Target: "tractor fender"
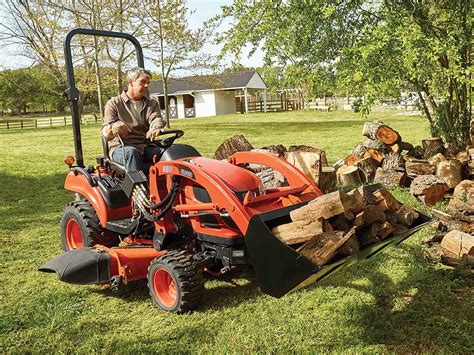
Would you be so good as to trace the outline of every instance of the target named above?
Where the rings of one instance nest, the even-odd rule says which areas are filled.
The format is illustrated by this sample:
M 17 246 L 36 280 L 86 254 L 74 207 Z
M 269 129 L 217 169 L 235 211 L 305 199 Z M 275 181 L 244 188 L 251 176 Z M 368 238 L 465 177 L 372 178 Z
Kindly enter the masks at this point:
M 118 208 L 112 208 L 108 206 L 102 194 L 97 186 L 91 186 L 87 179 L 84 175 L 71 171 L 66 177 L 64 186 L 66 190 L 72 191 L 80 194 L 86 198 L 90 202 L 97 214 L 102 227 L 106 227 L 107 221 L 130 217 L 132 214 L 131 206 L 129 205 Z

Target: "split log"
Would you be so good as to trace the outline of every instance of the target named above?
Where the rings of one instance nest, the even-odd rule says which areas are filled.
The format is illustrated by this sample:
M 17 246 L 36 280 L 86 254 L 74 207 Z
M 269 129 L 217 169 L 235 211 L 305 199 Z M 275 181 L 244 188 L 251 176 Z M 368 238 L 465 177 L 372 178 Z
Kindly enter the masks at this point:
M 380 240 L 384 240 L 385 239 L 391 235 L 395 229 L 394 226 L 387 221 L 384 221 L 380 226 L 377 232 L 377 236 Z
M 315 236 L 325 232 L 332 232 L 333 228 L 327 221 L 322 218 L 315 220 L 307 220 L 299 221 L 281 225 L 276 227 L 272 229 L 272 233 L 280 240 L 286 244 L 291 245 L 303 243 L 307 242 Z
M 324 265 L 331 260 L 340 248 L 354 235 L 355 231 L 353 228 L 351 231 L 346 234 L 341 231 L 326 232 L 316 236 L 296 250 L 298 252 L 306 257 L 315 264 L 320 267 Z
M 385 170 L 396 170 L 405 171 L 405 162 L 400 154 L 396 153 L 388 153 L 386 154 L 382 164 L 382 168 Z
M 389 152 L 386 144 L 378 140 L 375 140 L 368 138 L 361 144 L 367 149 L 374 149 L 383 153 Z
M 399 202 L 395 199 L 391 193 L 385 189 L 380 189 L 376 191 L 375 190 L 374 195 L 377 199 L 375 203 L 375 205 L 381 207 L 383 211 L 389 211 L 393 212 L 397 211 L 400 207 L 400 206 Z
M 385 214 L 382 208 L 378 206 L 374 205 L 369 205 L 364 208 L 364 210 L 356 215 L 354 220 L 352 223 L 353 226 L 359 229 L 371 224 L 378 222 L 382 223 L 385 222 L 386 218 Z
M 474 256 L 474 236 L 456 230 L 452 230 L 446 234 L 441 242 L 441 247 L 450 252 L 454 254 L 459 258 L 463 255 L 469 255 Z
M 337 254 L 343 257 L 353 255 L 359 252 L 360 248 L 359 242 L 356 234 L 354 232 L 351 237 L 346 241 L 338 251 Z
M 368 246 L 373 245 L 379 242 L 380 242 L 380 240 L 377 236 L 381 225 L 380 223 L 374 223 L 362 228 L 357 230 L 357 235 L 359 242 L 361 248 L 364 248 Z
M 358 157 L 354 155 L 350 155 L 346 157 L 344 161 L 345 165 L 350 165 L 348 166 L 354 165 L 358 164 L 357 163 L 361 158 Z
M 392 188 L 399 186 L 405 186 L 406 176 L 405 172 L 392 170 L 385 170 L 379 167 L 376 171 L 373 182 L 382 184 L 387 187 Z
M 376 199 L 372 192 L 376 191 L 379 187 L 379 185 L 373 185 L 375 184 L 371 185 L 364 185 L 357 188 L 354 190 L 357 190 L 362 198 L 366 205 L 370 205 L 375 203 Z
M 440 153 L 438 153 L 433 156 L 427 159 L 428 162 L 432 165 L 436 167 L 438 164 L 439 163 L 443 161 L 447 161 L 446 157 L 442 154 Z
M 448 212 L 453 213 L 459 213 L 474 214 L 474 181 L 470 180 L 464 180 L 458 184 L 454 190 L 453 195 L 449 203 L 447 208 Z
M 433 137 L 425 139 L 424 140 L 423 138 L 422 143 L 424 150 L 424 158 L 427 159 L 437 154 L 437 153 L 441 153 L 444 154 L 446 150 L 445 149 L 444 144 L 441 138 L 439 137 Z
M 279 145 L 271 145 L 260 148 L 263 149 L 267 150 L 271 153 L 275 154 L 283 159 L 287 150 L 285 146 L 281 144 L 277 144 Z
M 247 140 L 243 135 L 236 135 L 224 141 L 217 149 L 214 155 L 214 159 L 221 160 L 226 159 L 233 154 L 237 152 L 244 151 L 252 151 L 253 147 Z
M 436 175 L 442 178 L 446 183 L 450 189 L 454 188 L 461 182 L 462 178 L 462 166 L 461 162 L 455 159 L 451 159 L 451 160 L 439 162 L 436 168 Z
M 359 169 L 363 177 L 365 182 L 372 182 L 375 176 L 375 173 L 379 164 L 380 163 L 371 157 L 367 157 L 360 160 L 356 163 L 356 165 Z
M 419 213 L 411 207 L 407 205 L 402 205 L 396 212 L 394 215 L 396 218 L 398 223 L 402 224 L 408 227 L 409 227 L 418 219 L 419 215 Z
M 364 155 L 363 158 L 371 157 L 380 163 L 384 160 L 384 155 L 381 151 L 374 149 L 371 148 L 367 150 Z
M 334 191 L 334 192 L 320 196 L 310 202 L 305 206 L 294 210 L 290 212 L 290 216 L 293 221 L 308 219 L 314 219 L 323 218 L 327 219 L 343 213 L 347 211 L 361 210 L 357 200 L 342 191 Z
M 430 206 L 434 205 L 437 202 L 442 200 L 449 189 L 447 185 L 444 180 L 434 175 L 420 175 L 413 180 L 410 189 L 410 193 L 415 196 L 419 198 L 425 205 Z
M 367 203 L 361 191 L 357 188 L 355 188 L 347 193 L 347 195 L 353 199 L 353 206 L 351 210 L 350 211 L 346 211 L 345 214 L 346 218 L 352 220 L 355 218 L 355 214 L 356 214 L 364 210 L 367 204 Z M 351 218 L 348 217 L 348 212 L 350 212 L 353 214 Z
M 432 165 L 426 160 L 409 160 L 411 161 L 406 161 L 405 166 L 407 175 L 414 178 L 415 177 L 419 175 L 430 175 L 435 173 L 435 167 Z
M 416 159 L 423 159 L 425 153 L 422 147 L 420 146 L 415 146 L 415 147 L 409 150 L 407 154 L 407 156 L 412 157 Z
M 327 157 L 325 151 L 315 147 L 304 145 L 292 145 L 288 147 L 288 152 L 305 152 L 320 153 L 321 157 L 321 162 L 322 166 L 328 166 Z
M 350 224 L 349 226 L 350 221 L 343 215 L 345 214 L 341 214 L 339 215 L 334 217 L 329 220 L 329 222 L 333 228 L 334 230 L 338 230 L 346 232 L 350 229 Z
M 336 173 L 338 182 L 342 185 L 360 185 L 362 182 L 358 167 L 356 166 L 350 166 L 344 165 L 338 169 Z
M 361 158 L 367 150 L 369 148 L 367 147 L 362 144 L 359 144 L 351 151 L 351 155 L 356 156 L 356 157 Z
M 336 185 L 337 179 L 335 170 L 331 167 L 322 167 L 321 170 L 317 184 L 318 188 L 325 194 L 332 192 L 336 190 Z
M 288 186 L 288 184 L 286 180 L 283 175 L 276 171 L 270 168 L 266 168 L 259 171 L 255 172 L 255 175 L 258 176 L 263 185 L 265 189 L 275 188 L 279 187 Z
M 319 152 L 297 151 L 288 151 L 285 156 L 287 161 L 296 167 L 300 170 L 312 181 L 317 184 L 318 182 L 321 170 L 324 163 L 321 159 L 322 159 L 321 151 Z
M 333 166 L 336 172 L 341 166 L 345 165 L 345 159 L 343 158 L 344 159 L 339 159 Z

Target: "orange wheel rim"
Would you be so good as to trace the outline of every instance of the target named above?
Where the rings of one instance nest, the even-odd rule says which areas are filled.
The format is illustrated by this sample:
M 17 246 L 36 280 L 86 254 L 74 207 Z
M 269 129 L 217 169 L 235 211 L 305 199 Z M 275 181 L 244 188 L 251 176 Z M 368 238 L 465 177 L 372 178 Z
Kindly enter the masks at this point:
M 66 241 L 69 248 L 70 249 L 74 249 L 81 248 L 83 247 L 83 243 L 82 232 L 79 224 L 75 219 L 71 219 L 67 222 L 66 229 Z
M 156 271 L 153 276 L 153 289 L 155 294 L 158 299 L 165 307 L 170 308 L 177 303 L 177 298 L 178 290 L 176 285 L 172 277 L 168 271 L 162 268 Z

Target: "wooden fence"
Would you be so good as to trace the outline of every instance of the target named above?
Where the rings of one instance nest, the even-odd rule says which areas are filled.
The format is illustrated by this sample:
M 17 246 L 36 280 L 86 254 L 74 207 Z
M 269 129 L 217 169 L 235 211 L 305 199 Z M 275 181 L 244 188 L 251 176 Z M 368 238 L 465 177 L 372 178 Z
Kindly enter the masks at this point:
M 266 112 L 275 112 L 286 111 L 301 110 L 301 102 L 297 100 L 270 100 L 266 102 L 267 107 Z M 265 112 L 265 101 L 248 101 L 248 112 Z M 244 100 L 237 100 L 236 107 L 237 112 L 245 113 L 245 104 Z
M 11 121 L 0 121 L 0 130 L 5 129 L 9 130 L 12 129 L 34 129 L 55 127 L 72 125 L 72 117 L 49 117 L 30 119 L 23 119 Z M 99 119 L 96 115 L 81 117 L 81 124 L 87 124 L 98 123 Z

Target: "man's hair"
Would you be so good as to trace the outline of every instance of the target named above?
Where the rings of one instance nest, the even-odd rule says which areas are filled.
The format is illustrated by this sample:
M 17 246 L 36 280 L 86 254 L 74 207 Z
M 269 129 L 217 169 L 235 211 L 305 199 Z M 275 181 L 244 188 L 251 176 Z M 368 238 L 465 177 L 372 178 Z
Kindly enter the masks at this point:
M 152 73 L 149 71 L 143 68 L 139 67 L 135 67 L 130 69 L 127 71 L 127 80 L 135 81 L 136 80 L 142 75 L 144 74 L 150 77 L 151 80 L 152 76 Z

